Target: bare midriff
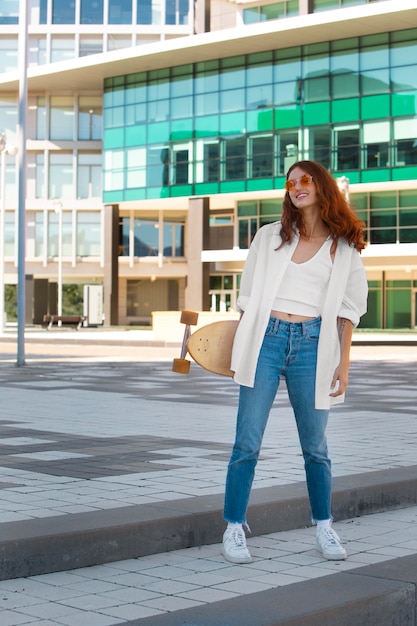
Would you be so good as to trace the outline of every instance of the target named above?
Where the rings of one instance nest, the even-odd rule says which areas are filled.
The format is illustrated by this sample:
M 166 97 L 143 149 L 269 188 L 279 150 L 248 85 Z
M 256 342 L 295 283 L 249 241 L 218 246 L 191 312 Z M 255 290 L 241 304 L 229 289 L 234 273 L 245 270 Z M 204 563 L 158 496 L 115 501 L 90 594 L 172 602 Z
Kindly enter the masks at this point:
M 298 322 L 308 321 L 309 320 L 314 319 L 313 317 L 309 317 L 293 314 L 280 311 L 272 310 L 271 311 L 271 316 L 285 321 L 297 323 Z

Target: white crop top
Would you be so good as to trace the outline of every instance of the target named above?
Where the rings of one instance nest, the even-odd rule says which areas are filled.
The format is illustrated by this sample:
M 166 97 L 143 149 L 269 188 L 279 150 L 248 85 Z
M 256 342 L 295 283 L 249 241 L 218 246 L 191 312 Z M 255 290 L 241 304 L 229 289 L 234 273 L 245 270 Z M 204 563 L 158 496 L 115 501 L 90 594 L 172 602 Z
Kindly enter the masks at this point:
M 332 239 L 328 238 L 313 257 L 302 263 L 290 262 L 282 280 L 279 291 L 274 300 L 272 310 L 308 317 L 318 317 L 321 313 L 321 307 L 323 299 L 323 295 L 329 280 L 332 268 L 332 262 L 330 254 Z

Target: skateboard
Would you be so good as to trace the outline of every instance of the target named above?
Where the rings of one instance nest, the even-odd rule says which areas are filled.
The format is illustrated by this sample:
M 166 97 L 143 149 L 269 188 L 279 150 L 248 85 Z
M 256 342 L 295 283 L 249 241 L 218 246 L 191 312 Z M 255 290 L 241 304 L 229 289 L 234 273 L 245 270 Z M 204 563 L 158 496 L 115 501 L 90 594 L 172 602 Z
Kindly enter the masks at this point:
M 191 311 L 182 311 L 180 322 L 185 324 L 184 337 L 181 352 L 181 358 L 174 359 L 172 369 L 176 373 L 189 374 L 190 365 L 190 361 L 185 358 L 188 353 L 198 365 L 213 373 L 229 377 L 233 377 L 234 373 L 230 370 L 230 366 L 232 347 L 236 330 L 238 325 L 238 320 L 225 320 L 211 323 L 204 326 L 192 333 L 191 332 L 191 326 L 197 325 L 198 319 L 198 313 Z

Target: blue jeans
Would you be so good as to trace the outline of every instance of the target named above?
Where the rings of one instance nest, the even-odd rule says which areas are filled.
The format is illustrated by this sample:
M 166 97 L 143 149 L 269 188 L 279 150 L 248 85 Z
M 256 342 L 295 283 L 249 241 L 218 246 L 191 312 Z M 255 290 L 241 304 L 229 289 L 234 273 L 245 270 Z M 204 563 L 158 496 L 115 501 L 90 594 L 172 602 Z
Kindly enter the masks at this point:
M 321 322 L 318 318 L 299 323 L 292 323 L 271 317 L 266 330 L 258 361 L 254 387 L 241 386 L 240 390 L 235 441 L 227 472 L 224 513 L 225 522 L 246 523 L 246 515 L 252 483 L 266 425 L 279 386 L 280 376 L 285 376 L 290 401 L 295 417 L 303 456 L 313 522 L 331 518 L 331 464 L 328 454 L 325 432 L 330 411 L 315 409 L 315 386 L 317 351 Z

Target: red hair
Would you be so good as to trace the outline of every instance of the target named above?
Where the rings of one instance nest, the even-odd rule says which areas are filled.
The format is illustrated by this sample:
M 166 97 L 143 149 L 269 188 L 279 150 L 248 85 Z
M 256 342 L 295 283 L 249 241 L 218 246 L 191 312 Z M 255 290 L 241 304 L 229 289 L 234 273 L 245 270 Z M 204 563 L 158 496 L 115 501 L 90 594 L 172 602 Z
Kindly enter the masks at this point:
M 293 163 L 287 174 L 287 181 L 290 176 L 292 170 L 297 167 L 313 177 L 317 195 L 321 210 L 321 218 L 328 228 L 336 246 L 339 239 L 343 238 L 360 253 L 366 246 L 363 236 L 365 225 L 358 217 L 339 188 L 335 179 L 323 166 L 316 162 L 308 160 Z M 302 214 L 291 201 L 290 194 L 286 192 L 283 203 L 281 236 L 283 244 L 291 242 L 297 231 L 302 235 L 306 234 Z

